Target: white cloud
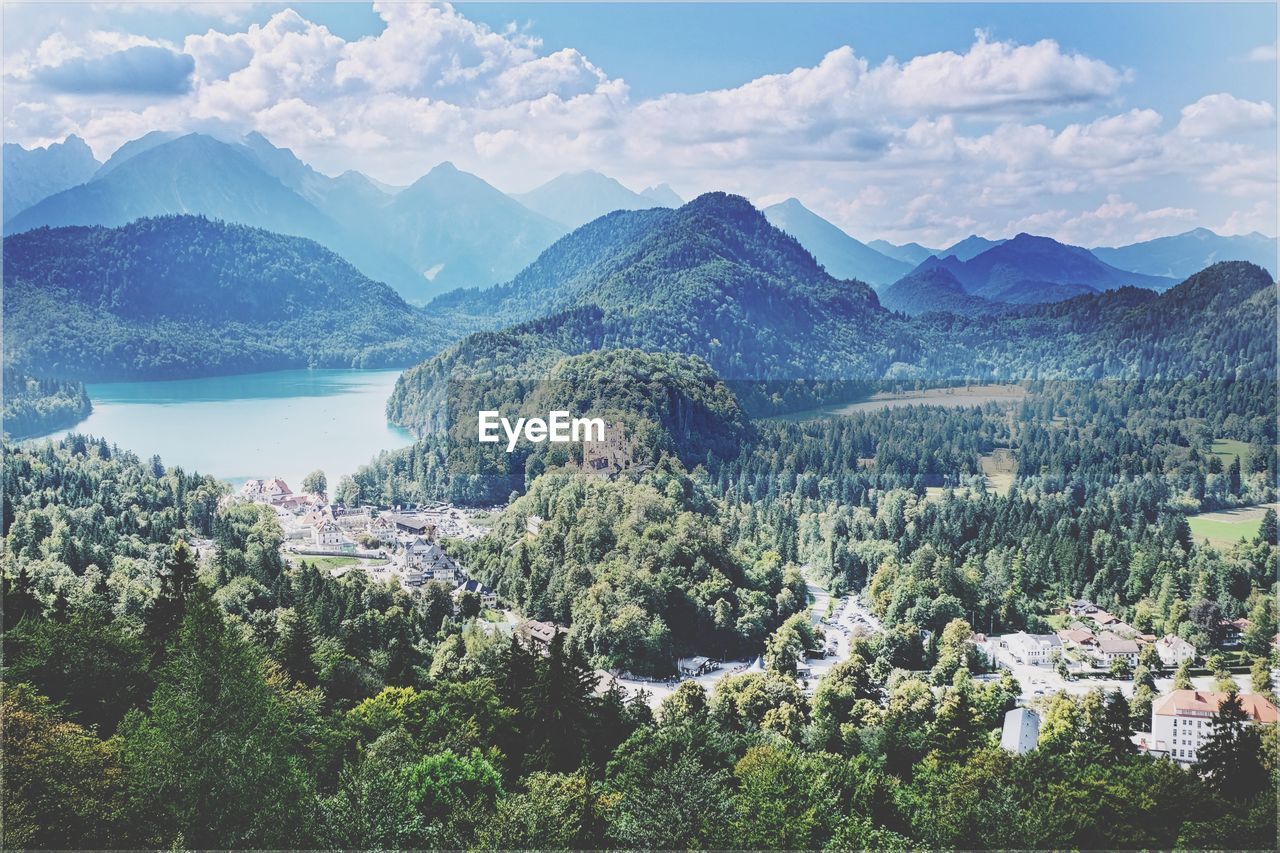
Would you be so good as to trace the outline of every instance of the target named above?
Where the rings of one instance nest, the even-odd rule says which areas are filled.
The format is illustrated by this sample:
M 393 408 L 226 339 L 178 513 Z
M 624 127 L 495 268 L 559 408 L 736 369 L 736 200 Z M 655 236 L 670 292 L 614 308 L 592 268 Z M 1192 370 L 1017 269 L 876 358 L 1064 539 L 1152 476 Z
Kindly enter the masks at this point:
M 1143 182 L 1179 182 L 1205 216 L 1207 195 L 1244 209 L 1258 201 L 1274 211 L 1275 153 L 1248 133 L 1275 127 L 1274 107 L 1223 93 L 1202 98 L 1172 118 L 1123 100 L 1130 73 L 1046 39 L 1022 45 L 978 33 L 966 49 L 872 63 L 849 45 L 833 49 L 815 63 L 718 90 L 635 99 L 626 83 L 572 48 L 550 51 L 514 27 L 496 30 L 470 20 L 448 5 L 389 3 L 374 5 L 385 26 L 375 35 L 349 40 L 288 8 L 250 26 L 219 24 L 169 45 L 95 27 L 53 33 L 19 56 L 6 56 L 6 136 L 39 145 L 77 131 L 102 155 L 151 129 L 259 131 L 328 173 L 358 167 L 387 182 L 408 183 L 445 158 L 510 190 L 523 190 L 561 171 L 595 168 L 638 186 L 670 181 L 685 197 L 714 188 L 739 192 L 761 200 L 794 196 L 858 236 L 945 243 L 974 231 L 997 234 L 1023 221 L 1037 221 L 1045 231 L 1092 243 L 1113 234 L 1119 242 L 1184 221 L 1187 204 L 1147 212 L 1138 200 Z M 36 70 L 139 46 L 162 47 L 192 58 L 190 93 L 161 100 L 111 95 L 39 97 L 32 87 Z
M 1182 117 L 1177 129 L 1181 135 L 1197 138 L 1223 137 L 1276 126 L 1276 116 L 1274 106 L 1264 101 L 1254 102 L 1237 98 L 1227 93 L 1218 93 L 1205 96 L 1181 110 Z
M 1278 50 L 1277 42 L 1274 42 L 1269 45 L 1263 45 L 1255 47 L 1246 54 L 1245 59 L 1252 62 L 1277 62 Z

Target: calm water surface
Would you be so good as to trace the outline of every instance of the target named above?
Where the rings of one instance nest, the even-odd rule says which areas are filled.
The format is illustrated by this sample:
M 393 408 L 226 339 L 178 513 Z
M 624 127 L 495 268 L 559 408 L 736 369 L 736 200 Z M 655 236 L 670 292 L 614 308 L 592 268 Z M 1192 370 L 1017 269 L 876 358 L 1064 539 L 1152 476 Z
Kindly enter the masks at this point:
M 72 431 L 104 438 L 145 458 L 158 453 L 166 464 L 219 477 L 237 485 L 250 478 L 281 476 L 295 490 L 305 475 L 316 468 L 326 472 L 331 495 L 340 475 L 352 473 L 383 450 L 411 445 L 412 435 L 386 422 L 385 406 L 400 370 L 293 370 L 267 373 L 188 380 L 92 384 L 86 387 L 94 407 L 91 416 L 73 428 L 52 434 L 56 438 Z

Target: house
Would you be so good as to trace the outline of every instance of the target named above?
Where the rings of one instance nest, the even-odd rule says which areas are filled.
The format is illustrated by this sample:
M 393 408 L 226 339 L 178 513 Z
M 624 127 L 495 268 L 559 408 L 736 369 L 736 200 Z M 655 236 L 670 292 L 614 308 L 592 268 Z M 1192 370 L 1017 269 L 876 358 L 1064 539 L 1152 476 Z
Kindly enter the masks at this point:
M 261 491 L 269 503 L 279 503 L 292 496 L 292 491 L 282 479 L 278 478 L 273 478 L 265 483 Z
M 526 521 L 526 531 L 529 536 L 537 536 L 540 532 L 544 523 L 544 519 L 540 516 L 536 515 L 530 515 Z
M 1191 644 L 1177 636 L 1169 634 L 1156 641 L 1155 645 L 1157 653 L 1163 665 L 1172 668 L 1177 667 L 1185 661 L 1194 661 L 1197 656 L 1196 648 Z
M 469 580 L 460 584 L 453 592 L 455 600 L 460 599 L 463 594 L 470 592 L 478 595 L 482 607 L 492 609 L 498 607 L 498 601 L 496 593 L 481 582 L 474 580 Z
M 389 543 L 394 541 L 396 530 L 396 526 L 393 520 L 386 516 L 381 515 L 368 520 L 368 532 L 381 541 Z
M 455 580 L 459 574 L 459 569 L 455 562 L 436 544 L 423 537 L 416 537 L 405 542 L 402 553 L 402 562 L 406 568 L 420 571 L 426 580 Z
M 1107 631 L 1098 635 L 1095 655 L 1102 664 L 1108 666 L 1116 659 L 1121 659 L 1125 661 L 1131 666 L 1136 666 L 1139 652 L 1139 647 L 1136 641 L 1132 639 L 1118 636 Z
M 695 677 L 714 670 L 718 668 L 720 664 L 705 656 L 696 656 L 692 657 L 678 660 L 678 669 L 681 674 Z
M 1080 616 L 1095 613 L 1098 611 L 1097 605 L 1087 600 L 1080 599 L 1068 602 L 1068 610 L 1071 615 Z
M 1058 631 L 1057 634 L 1064 647 L 1085 650 L 1091 650 L 1097 647 L 1097 640 L 1092 632 L 1083 628 L 1071 628 Z
M 525 620 L 517 627 L 516 636 L 530 649 L 539 649 L 545 654 L 553 639 L 558 635 L 567 635 L 570 629 L 555 623 L 536 620 Z
M 1015 754 L 1025 754 L 1036 748 L 1040 729 L 1040 719 L 1038 714 L 1030 708 L 1020 707 L 1010 710 L 1005 714 L 1001 738 L 1002 748 Z
M 1152 710 L 1151 741 L 1145 744 L 1148 751 L 1167 754 L 1179 763 L 1192 764 L 1198 760 L 1198 750 L 1212 732 L 1222 702 L 1227 694 L 1218 692 L 1194 690 L 1176 690 L 1154 702 Z M 1239 698 L 1247 716 L 1252 723 L 1275 724 L 1278 718 L 1276 706 L 1265 697 L 1258 694 L 1241 694 Z
M 1087 614 L 1088 618 L 1092 619 L 1098 627 L 1104 627 L 1115 624 L 1120 623 L 1119 619 L 1113 615 L 1101 609 L 1097 609 Z
M 252 501 L 260 501 L 265 499 L 264 494 L 264 485 L 263 481 L 256 479 L 249 479 L 243 484 L 240 491 L 241 496 Z
M 1234 648 L 1239 646 L 1243 634 L 1252 624 L 1248 619 L 1242 618 L 1231 620 L 1223 618 L 1220 623 L 1222 634 L 1222 648 Z
M 312 526 L 312 543 L 316 548 L 331 549 L 343 546 L 347 540 L 341 528 L 332 520 L 324 520 Z
M 1033 635 L 1021 632 L 1003 637 L 1003 643 L 1020 662 L 1035 665 L 1048 665 L 1053 652 L 1061 649 L 1062 643 L 1056 635 Z

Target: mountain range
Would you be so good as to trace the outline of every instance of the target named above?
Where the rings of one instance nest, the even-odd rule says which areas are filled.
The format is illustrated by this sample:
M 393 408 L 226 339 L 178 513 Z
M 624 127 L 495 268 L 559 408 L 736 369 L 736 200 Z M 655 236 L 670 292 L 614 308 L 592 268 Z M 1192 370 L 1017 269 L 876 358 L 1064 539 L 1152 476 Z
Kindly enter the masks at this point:
M 1226 260 L 1242 260 L 1251 262 L 1266 269 L 1274 276 L 1277 270 L 1277 240 L 1258 233 L 1234 236 L 1221 236 L 1206 228 L 1198 228 L 1180 234 L 1115 248 L 1102 247 L 1093 249 L 1093 254 L 1101 260 L 1120 268 L 1153 275 L 1182 279 L 1216 262 Z
M 357 171 L 326 177 L 256 133 L 232 143 L 206 135 L 152 133 L 123 147 L 86 182 L 52 194 L 6 220 L 5 233 L 12 234 L 43 226 L 84 225 L 120 226 L 140 217 L 174 214 L 199 214 L 312 239 L 352 261 L 364 274 L 392 285 L 404 298 L 420 301 L 454 287 L 503 281 L 516 273 L 566 229 L 534 213 L 480 179 L 442 163 L 406 190 L 392 194 Z
M 742 382 L 800 379 L 810 382 L 911 378 L 1132 376 L 1157 364 L 1166 379 L 1185 374 L 1215 346 L 1234 353 L 1242 338 L 1267 340 L 1267 314 L 1258 307 L 1275 292 L 1267 272 L 1246 262 L 1224 263 L 1161 295 L 1170 282 L 1114 269 L 1080 248 L 1021 234 L 967 261 L 932 258 L 911 274 L 946 293 L 952 304 L 944 306 L 936 295 L 927 316 L 913 320 L 889 311 L 862 282 L 836 279 L 791 236 L 778 229 L 744 199 L 717 193 L 701 196 L 677 210 L 617 211 L 563 237 L 511 282 L 495 288 L 451 293 L 431 303 L 432 312 L 500 318 L 509 328 L 471 335 L 427 362 L 404 373 L 387 408 L 391 419 L 424 435 L 439 427 L 444 391 L 451 381 L 479 376 L 538 378 L 564 356 L 619 346 L 700 356 L 721 376 Z M 1183 310 L 1190 292 L 1231 291 L 1220 302 L 1232 310 L 1193 320 Z M 1030 303 L 1033 291 L 1075 296 L 1053 305 L 1003 305 L 970 291 L 970 287 Z M 948 306 L 957 313 L 998 315 L 969 318 L 936 312 Z M 1053 279 L 1055 275 L 1091 282 L 1072 286 Z
M 681 198 L 664 183 L 635 192 L 610 177 L 591 171 L 564 174 L 528 193 L 512 196 L 444 162 L 406 189 L 385 186 L 354 170 L 330 178 L 257 133 L 230 139 L 156 131 L 122 145 L 104 164 L 98 164 L 85 142 L 74 136 L 43 149 L 4 148 L 5 234 L 47 225 L 121 225 L 143 216 L 195 213 L 313 239 L 348 259 L 369 277 L 387 282 L 409 301 L 422 303 L 451 289 L 481 287 L 512 279 L 561 236 L 610 212 L 681 206 Z M 973 235 L 943 249 L 878 240 L 861 242 L 794 199 L 766 208 L 765 216 L 798 239 L 835 278 L 861 280 L 882 291 L 932 257 L 966 264 L 1006 241 Z M 1161 288 L 1219 260 L 1246 260 L 1275 269 L 1276 240 L 1256 234 L 1225 238 L 1203 228 L 1135 245 L 1094 249 L 1093 257 L 1112 268 L 1153 277 L 1135 280 L 1143 286 Z M 990 301 L 1018 303 L 1066 298 L 1076 293 L 1115 286 L 1104 274 L 1101 282 L 1040 275 L 1035 259 L 1023 259 L 1016 270 L 993 274 L 998 283 L 976 287 L 966 269 L 947 267 L 966 289 Z

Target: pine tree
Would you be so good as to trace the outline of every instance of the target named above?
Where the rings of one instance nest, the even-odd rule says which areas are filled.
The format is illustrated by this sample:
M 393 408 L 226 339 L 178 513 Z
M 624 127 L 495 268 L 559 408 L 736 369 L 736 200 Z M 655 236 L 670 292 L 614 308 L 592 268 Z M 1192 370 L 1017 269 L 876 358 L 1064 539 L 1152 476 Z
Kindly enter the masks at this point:
M 1277 544 L 1277 515 L 1274 509 L 1269 507 L 1265 512 L 1261 522 L 1257 536 L 1257 541 L 1273 545 Z
M 1200 748 L 1196 770 L 1212 790 L 1227 798 L 1241 800 L 1250 800 L 1268 786 L 1268 777 L 1262 762 L 1262 745 L 1260 733 L 1245 711 L 1237 689 L 1234 687 L 1227 692 L 1220 705 L 1218 714 L 1207 739 Z
M 161 575 L 161 591 L 147 612 L 142 637 L 152 653 L 153 659 L 158 662 L 167 644 L 177 631 L 185 615 L 187 599 L 196 584 L 197 566 L 192 552 L 184 541 L 180 540 L 174 544 L 171 558 Z
M 307 686 L 315 686 L 317 673 L 313 657 L 315 653 L 314 629 L 308 616 L 305 611 L 286 611 L 282 619 L 283 624 L 280 636 L 276 646 L 278 662 L 293 679 Z

